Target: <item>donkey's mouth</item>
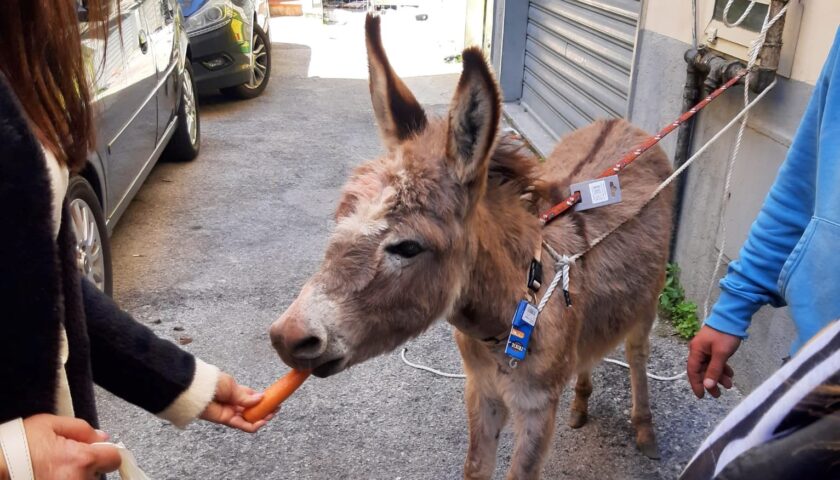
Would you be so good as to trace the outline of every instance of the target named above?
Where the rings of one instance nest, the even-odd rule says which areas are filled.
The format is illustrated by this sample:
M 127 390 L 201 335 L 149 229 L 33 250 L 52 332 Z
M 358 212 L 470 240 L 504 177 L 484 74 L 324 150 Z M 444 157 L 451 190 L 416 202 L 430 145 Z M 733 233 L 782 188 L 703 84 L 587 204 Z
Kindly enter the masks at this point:
M 344 358 L 342 357 L 332 360 L 320 365 L 312 370 L 312 373 L 317 377 L 321 378 L 325 378 L 331 376 L 344 370 L 345 366 Z

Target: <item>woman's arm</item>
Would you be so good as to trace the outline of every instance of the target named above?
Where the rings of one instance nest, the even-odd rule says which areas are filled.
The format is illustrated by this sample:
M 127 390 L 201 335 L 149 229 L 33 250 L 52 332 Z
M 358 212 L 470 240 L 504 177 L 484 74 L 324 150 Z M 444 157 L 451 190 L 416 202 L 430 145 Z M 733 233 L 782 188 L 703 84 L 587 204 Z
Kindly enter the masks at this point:
M 120 309 L 113 300 L 87 281 L 82 280 L 82 289 L 86 319 L 91 346 L 91 358 L 94 381 L 114 394 L 159 416 L 182 428 L 201 414 L 214 397 L 219 375 L 218 369 L 201 361 L 172 343 L 158 337 L 147 327 L 137 322 L 128 314 Z
M 205 363 L 166 340 L 161 339 L 148 328 L 134 320 L 130 315 L 120 309 L 113 300 L 87 281 L 82 280 L 82 292 L 91 347 L 90 353 L 94 382 L 118 396 L 155 414 L 182 428 L 200 415 L 214 397 L 219 376 L 219 369 Z
M 86 280 L 82 280 L 82 291 L 91 347 L 91 359 L 94 381 L 111 392 L 165 419 L 182 428 L 196 418 L 200 418 L 249 432 L 255 432 L 271 419 L 272 413 L 257 422 L 247 422 L 241 415 L 241 411 L 259 402 L 262 396 L 251 389 L 240 385 L 228 374 L 222 373 L 215 367 L 205 363 L 171 343 L 156 336 L 151 330 L 137 322 L 128 314 L 120 309 L 110 298 Z

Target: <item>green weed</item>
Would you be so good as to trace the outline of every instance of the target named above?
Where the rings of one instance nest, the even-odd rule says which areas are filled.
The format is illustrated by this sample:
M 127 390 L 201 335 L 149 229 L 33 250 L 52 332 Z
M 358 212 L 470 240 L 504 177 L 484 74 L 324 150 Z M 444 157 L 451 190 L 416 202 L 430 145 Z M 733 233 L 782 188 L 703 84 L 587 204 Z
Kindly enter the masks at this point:
M 697 307 L 696 303 L 686 300 L 684 290 L 679 280 L 680 269 L 678 265 L 670 262 L 667 266 L 667 272 L 665 285 L 659 297 L 659 305 L 660 315 L 668 320 L 673 326 L 680 337 L 686 340 L 690 340 L 700 330 L 700 324 L 697 315 Z

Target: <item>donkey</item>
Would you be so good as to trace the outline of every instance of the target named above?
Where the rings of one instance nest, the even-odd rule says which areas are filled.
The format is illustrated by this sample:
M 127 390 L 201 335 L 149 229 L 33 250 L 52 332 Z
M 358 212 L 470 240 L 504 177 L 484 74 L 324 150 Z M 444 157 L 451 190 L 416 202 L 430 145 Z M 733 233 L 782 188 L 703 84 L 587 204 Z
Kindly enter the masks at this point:
M 336 224 L 319 271 L 309 279 L 296 299 L 269 330 L 272 343 L 285 363 L 324 378 L 396 347 L 426 330 L 438 318 L 453 324 L 466 375 L 469 445 L 464 478 L 487 479 L 493 475 L 499 435 L 509 416 L 514 424 L 515 444 L 507 479 L 538 478 L 554 430 L 557 402 L 565 385 L 577 374 L 569 424 L 576 429 L 586 423 L 591 368 L 624 339 L 630 368 L 636 441 L 643 454 L 656 458 L 657 450 L 649 405 L 646 365 L 649 353 L 648 339 L 664 279 L 672 219 L 672 191 L 666 190 L 643 209 L 643 202 L 672 169 L 662 149 L 652 148 L 622 174 L 623 203 L 564 216 L 543 228 L 536 213 L 570 194 L 568 184 L 592 178 L 647 135 L 622 120 L 600 121 L 566 136 L 542 165 L 508 138 L 498 138 L 501 109 L 498 85 L 479 48 L 463 50 L 463 71 L 446 118 L 430 118 L 391 67 L 381 43 L 379 17 L 367 16 L 366 33 L 373 110 L 386 151 L 382 157 L 359 166 L 345 186 L 335 214 Z M 503 351 L 517 302 L 527 296 L 526 279 L 529 265 L 542 239 L 563 255 L 586 250 L 588 242 L 635 216 L 571 267 L 571 307 L 566 306 L 562 295 L 550 301 L 537 321 L 527 358 L 513 369 Z M 553 277 L 555 268 L 545 262 L 545 278 Z

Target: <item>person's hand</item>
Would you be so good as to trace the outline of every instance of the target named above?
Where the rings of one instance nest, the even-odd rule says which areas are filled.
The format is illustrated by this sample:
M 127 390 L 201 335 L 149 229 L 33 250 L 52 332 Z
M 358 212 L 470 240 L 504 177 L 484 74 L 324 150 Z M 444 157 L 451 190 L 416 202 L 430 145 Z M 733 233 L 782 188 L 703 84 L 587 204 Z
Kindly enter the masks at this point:
M 704 325 L 689 344 L 689 351 L 687 363 L 687 373 L 689 382 L 693 391 L 698 398 L 703 398 L 705 389 L 715 398 L 720 396 L 719 384 L 728 389 L 732 387 L 733 369 L 727 363 L 728 359 L 735 353 L 742 341 L 739 337 L 724 333 Z
M 201 419 L 235 428 L 250 433 L 254 433 L 263 426 L 274 416 L 272 412 L 264 418 L 253 423 L 249 422 L 242 417 L 242 411 L 258 403 L 263 397 L 263 393 L 257 393 L 250 388 L 239 385 L 233 377 L 225 373 L 221 373 L 217 384 L 215 396 L 211 402 L 200 416 Z
M 98 479 L 102 474 L 117 470 L 121 464 L 121 457 L 116 447 L 107 445 L 90 445 L 93 443 L 107 441 L 109 436 L 103 432 L 96 430 L 83 420 L 79 419 L 46 414 L 39 414 L 27 418 L 23 421 L 35 478 L 53 479 L 84 480 Z M 0 478 L 4 477 L 4 473 L 0 473 Z

